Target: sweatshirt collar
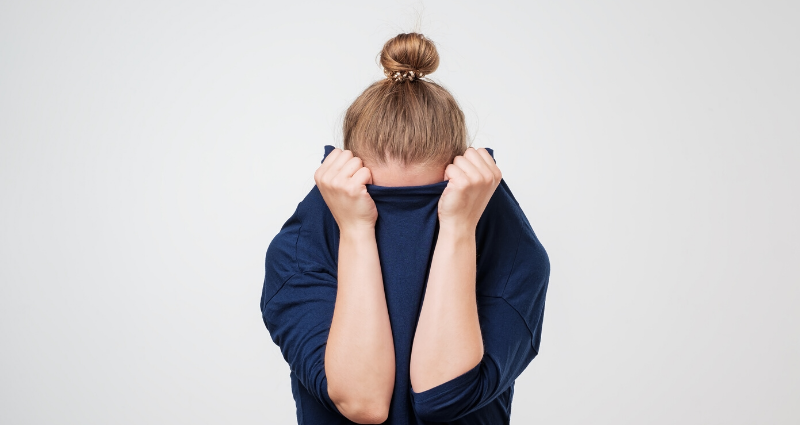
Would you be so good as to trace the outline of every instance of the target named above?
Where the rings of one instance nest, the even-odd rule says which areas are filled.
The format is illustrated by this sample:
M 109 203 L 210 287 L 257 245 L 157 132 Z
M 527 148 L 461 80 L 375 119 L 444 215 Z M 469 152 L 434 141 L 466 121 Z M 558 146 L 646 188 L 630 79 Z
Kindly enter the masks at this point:
M 449 182 L 443 179 L 443 181 L 425 185 L 411 186 L 382 186 L 370 184 L 366 184 L 367 191 L 373 198 L 377 197 L 392 196 L 416 196 L 433 195 L 440 196 L 443 192 Z M 324 152 L 322 163 L 326 157 L 336 148 L 331 145 L 324 145 Z M 486 148 L 489 153 L 493 158 L 493 150 L 490 148 Z

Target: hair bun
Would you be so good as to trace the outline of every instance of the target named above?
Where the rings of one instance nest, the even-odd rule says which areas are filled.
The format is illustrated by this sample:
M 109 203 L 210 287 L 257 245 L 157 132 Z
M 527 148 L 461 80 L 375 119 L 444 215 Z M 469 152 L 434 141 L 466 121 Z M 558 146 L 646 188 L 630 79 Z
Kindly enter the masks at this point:
M 386 76 L 396 81 L 413 81 L 435 71 L 439 64 L 439 56 L 433 41 L 418 33 L 404 33 L 396 36 L 386 42 L 380 54 L 380 61 Z

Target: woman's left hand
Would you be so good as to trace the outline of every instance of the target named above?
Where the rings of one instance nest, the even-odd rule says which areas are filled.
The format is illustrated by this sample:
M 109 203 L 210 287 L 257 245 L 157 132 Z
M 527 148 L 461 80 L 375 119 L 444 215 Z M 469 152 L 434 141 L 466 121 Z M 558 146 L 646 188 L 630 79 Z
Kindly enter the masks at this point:
M 448 184 L 443 192 L 438 205 L 438 211 L 440 226 L 466 226 L 470 229 L 474 230 L 485 208 L 502 178 L 502 174 L 492 157 L 485 148 L 474 149 L 470 146 L 463 155 L 455 156 L 453 163 L 446 167 L 443 180 L 448 180 Z

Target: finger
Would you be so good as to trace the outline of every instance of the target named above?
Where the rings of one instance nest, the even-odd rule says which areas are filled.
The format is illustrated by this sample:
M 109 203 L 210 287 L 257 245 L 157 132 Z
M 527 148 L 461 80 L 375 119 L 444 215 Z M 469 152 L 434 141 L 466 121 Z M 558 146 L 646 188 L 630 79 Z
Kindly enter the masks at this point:
M 493 158 L 486 148 L 480 148 L 475 151 L 481 156 L 481 157 L 484 162 L 489 166 L 496 163 Z
M 462 156 L 459 156 L 454 159 L 454 164 L 458 166 L 463 171 L 470 181 L 476 181 L 483 178 L 483 175 L 479 169 L 468 159 Z
M 481 152 L 479 152 L 483 157 L 488 165 L 490 170 L 492 170 L 492 174 L 494 174 L 495 178 L 499 181 L 503 179 L 503 173 L 498 166 L 491 154 L 485 149 L 481 148 Z
M 339 175 L 342 175 L 348 178 L 352 177 L 359 169 L 363 167 L 361 159 L 357 157 L 353 157 L 346 162 L 339 171 Z
M 482 156 L 486 163 L 490 165 L 495 164 L 496 166 L 496 162 L 492 156 L 488 151 L 487 149 L 482 147 L 483 148 L 479 148 L 475 151 L 478 153 Z
M 336 158 L 341 152 L 341 150 L 335 147 L 329 154 L 325 156 L 321 165 L 317 169 L 314 174 L 314 178 L 315 182 L 319 185 L 323 177 L 329 169 L 330 165 L 334 162 Z
M 334 161 L 336 156 L 342 151 L 335 147 L 323 160 L 322 164 L 318 167 L 314 174 L 315 183 L 319 184 L 321 180 L 331 165 Z
M 444 180 L 459 179 L 467 179 L 466 175 L 463 170 L 462 170 L 455 164 L 449 164 L 445 169 Z
M 478 153 L 482 156 L 488 167 L 497 180 L 499 180 L 502 178 L 502 174 L 494 159 L 490 153 L 484 148 L 478 149 Z
M 353 156 L 351 150 L 342 150 L 338 148 L 334 148 L 326 157 L 314 176 L 315 180 L 318 184 L 322 181 L 329 181 L 337 176 L 340 171 L 342 166 Z
M 356 171 L 352 176 L 352 181 L 361 185 L 372 184 L 372 177 L 371 172 L 367 167 L 362 167 Z
M 464 157 L 468 159 L 479 171 L 484 178 L 488 180 L 492 180 L 495 178 L 494 174 L 487 163 L 485 159 L 477 149 L 469 148 L 465 153 Z M 486 149 L 480 148 L 481 151 Z
M 321 166 L 319 168 L 326 171 L 335 160 L 338 155 L 341 154 L 342 150 L 338 148 L 334 148 L 324 159 Z
M 353 153 L 349 150 L 343 150 L 333 161 L 328 170 L 334 175 L 338 174 L 341 169 L 344 165 L 349 159 L 353 158 Z

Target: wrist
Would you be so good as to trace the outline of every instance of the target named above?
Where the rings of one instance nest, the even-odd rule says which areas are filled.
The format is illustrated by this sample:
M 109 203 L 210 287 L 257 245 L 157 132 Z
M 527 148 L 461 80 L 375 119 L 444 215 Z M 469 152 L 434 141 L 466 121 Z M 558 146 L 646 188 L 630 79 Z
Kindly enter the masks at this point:
M 340 235 L 340 239 L 349 239 L 360 240 L 366 238 L 375 238 L 375 228 L 374 224 L 366 223 L 353 223 L 355 224 L 339 225 Z
M 464 239 L 474 239 L 475 237 L 476 225 L 473 225 L 465 221 L 451 220 L 447 220 L 439 222 L 439 238 L 445 237 L 459 240 Z

